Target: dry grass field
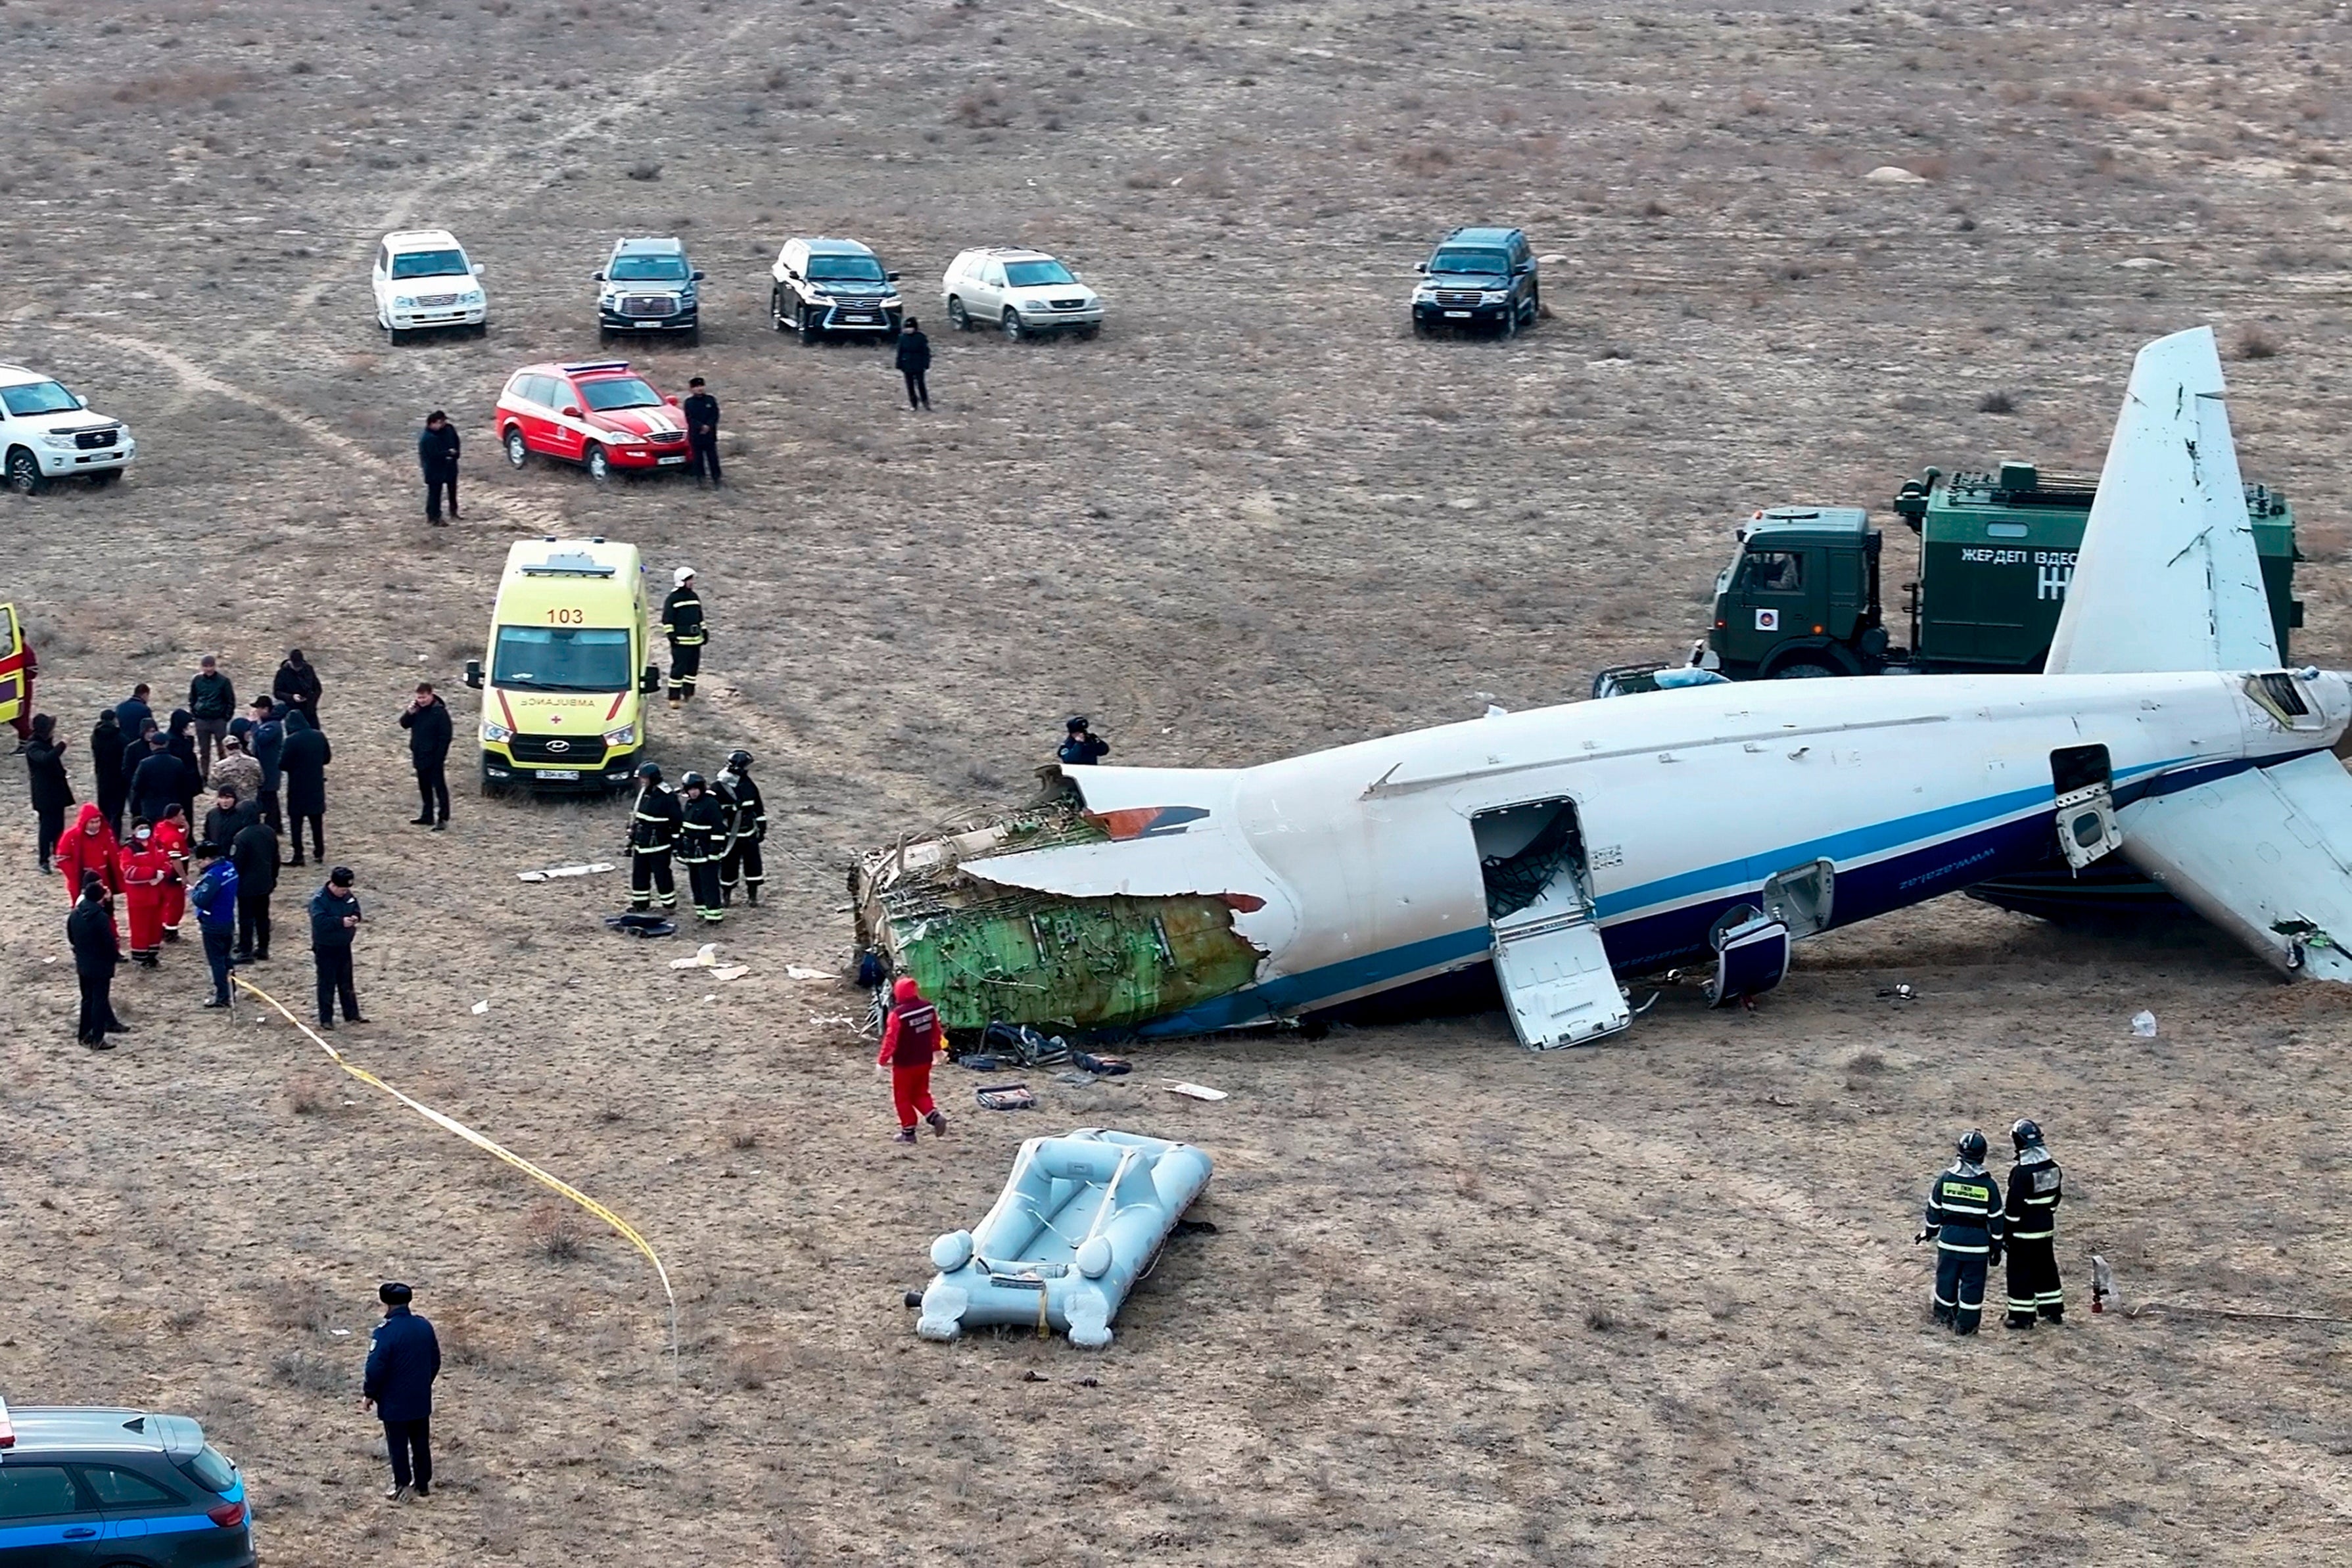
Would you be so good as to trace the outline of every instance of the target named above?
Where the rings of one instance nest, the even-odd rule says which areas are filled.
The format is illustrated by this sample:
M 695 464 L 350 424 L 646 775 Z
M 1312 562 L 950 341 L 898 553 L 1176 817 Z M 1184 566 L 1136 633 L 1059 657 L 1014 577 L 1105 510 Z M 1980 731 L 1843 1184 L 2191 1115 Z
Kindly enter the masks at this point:
M 244 692 L 299 643 L 327 681 L 331 843 L 368 904 L 352 1058 L 604 1198 L 643 1228 L 677 1280 L 683 1347 L 673 1370 L 649 1270 L 617 1238 L 345 1076 L 282 1022 L 206 1013 L 194 944 L 116 987 L 135 1033 L 103 1058 L 77 1048 L 58 883 L 35 876 L 29 810 L 0 834 L 0 1396 L 192 1412 L 247 1469 L 269 1563 L 2342 1563 L 2352 1531 L 2352 1342 L 2339 1323 L 2087 1312 L 2087 1252 L 2113 1260 L 2127 1301 L 2352 1316 L 2345 998 L 2285 986 L 2218 936 L 2098 941 L 1954 899 L 1822 942 L 1753 1016 L 1711 1015 L 1682 991 L 1602 1049 L 1532 1059 L 1495 1014 L 1139 1048 L 1138 1075 L 991 1116 L 942 1069 L 956 1137 L 898 1150 L 849 987 L 785 976 L 846 956 L 842 875 L 856 849 L 1024 789 L 1066 711 L 1092 713 L 1128 761 L 1231 764 L 1580 693 L 1597 665 L 1669 653 L 1693 635 L 1737 516 L 1786 499 L 1885 502 L 1922 465 L 2097 462 L 2135 347 L 2198 321 L 2223 333 L 2246 471 L 2288 490 L 2304 522 L 2305 657 L 2341 665 L 2351 641 L 2349 19 L 2331 3 L 1584 5 L 1579 0 L 685 0 L 643 8 L 542 0 L 0 0 L 10 141 L 0 159 L 1 357 L 45 367 L 137 430 L 141 463 L 123 484 L 0 505 L 48 706 L 76 738 L 140 677 L 170 694 L 215 650 Z M 702 702 L 656 738 L 673 771 L 752 748 L 774 817 L 772 899 L 720 933 L 752 975 L 717 986 L 604 931 L 614 877 L 525 886 L 515 871 L 614 850 L 625 809 L 480 800 L 461 740 L 452 831 L 417 831 L 395 712 L 420 674 L 456 683 L 511 538 L 554 528 L 636 540 L 657 570 L 695 564 L 714 625 Z M 1092 1123 L 1194 1139 L 1216 1159 L 1202 1234 L 1175 1240 L 1098 1356 L 1021 1336 L 923 1344 L 901 1304 L 932 1235 L 979 1216 L 1022 1136 Z M 731 486 L 719 495 L 497 462 L 489 402 L 515 365 L 596 353 L 590 275 L 617 233 L 679 233 L 709 275 L 704 344 L 626 350 L 668 390 L 700 372 L 726 404 Z M 766 326 L 766 264 L 791 234 L 865 237 L 934 317 L 940 269 L 964 245 L 1021 240 L 1065 254 L 1111 302 L 1096 343 L 935 337 L 935 414 L 908 415 L 879 350 L 802 347 Z M 2066 1327 L 1961 1343 L 1929 1329 L 1915 1206 L 1958 1129 L 2037 1115 L 2068 1170 Z M 445 1338 L 436 1499 L 392 1510 L 356 1387 L 378 1280 L 405 1277 Z M 1467 221 L 1521 224 L 1545 256 L 1549 319 L 1511 343 L 1412 340 L 1402 302 L 1427 243 Z M 372 323 L 365 263 L 384 229 L 447 225 L 488 268 L 490 335 L 387 348 Z M 410 444 L 431 406 L 451 409 L 469 445 L 462 525 L 425 530 Z M 301 1010 L 310 981 L 298 931 L 255 977 Z M 1158 1092 L 1171 1075 L 1230 1090 L 1213 1106 Z

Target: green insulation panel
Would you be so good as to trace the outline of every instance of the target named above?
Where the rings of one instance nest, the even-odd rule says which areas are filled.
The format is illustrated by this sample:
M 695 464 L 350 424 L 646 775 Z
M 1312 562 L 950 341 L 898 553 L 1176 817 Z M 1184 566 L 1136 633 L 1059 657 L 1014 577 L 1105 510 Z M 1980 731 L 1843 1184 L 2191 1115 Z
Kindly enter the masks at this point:
M 960 906 L 944 903 L 888 916 L 889 943 L 900 972 L 915 977 L 950 1030 L 975 1030 L 992 1021 L 1077 1029 L 1115 1028 L 1137 1024 L 1239 989 L 1253 979 L 1262 954 L 1234 929 L 1234 910 L 1221 898 L 1209 895 L 1080 898 L 1013 893 Z

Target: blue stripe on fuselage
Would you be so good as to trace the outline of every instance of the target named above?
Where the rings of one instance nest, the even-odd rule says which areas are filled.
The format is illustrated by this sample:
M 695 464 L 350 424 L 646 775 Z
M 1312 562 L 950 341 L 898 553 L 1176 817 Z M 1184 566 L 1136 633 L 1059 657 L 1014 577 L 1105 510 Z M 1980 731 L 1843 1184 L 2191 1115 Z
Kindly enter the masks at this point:
M 2053 787 L 2042 785 L 1937 809 L 1681 873 L 1604 895 L 1598 902 L 1604 945 L 1614 969 L 1634 975 L 1712 957 L 1710 929 L 1727 909 L 1753 901 L 1762 879 L 1751 879 L 1748 867 L 1758 860 L 1780 868 L 1826 858 L 1837 866 L 1832 925 L 1853 924 L 1980 882 L 2040 866 L 2050 858 L 2049 822 L 2039 811 L 2055 800 Z M 1492 928 L 1480 925 L 1267 980 L 1137 1027 L 1142 1037 L 1203 1033 L 1297 1014 L 1399 983 L 1475 964 L 1491 955 Z M 2252 768 L 2292 759 L 2282 756 L 2255 761 L 2234 758 L 2165 774 L 2188 758 L 2118 769 L 2116 781 L 2144 779 L 2139 789 L 2117 789 L 2124 800 L 2173 792 Z M 1661 903 L 1711 894 L 1675 909 L 1636 915 Z

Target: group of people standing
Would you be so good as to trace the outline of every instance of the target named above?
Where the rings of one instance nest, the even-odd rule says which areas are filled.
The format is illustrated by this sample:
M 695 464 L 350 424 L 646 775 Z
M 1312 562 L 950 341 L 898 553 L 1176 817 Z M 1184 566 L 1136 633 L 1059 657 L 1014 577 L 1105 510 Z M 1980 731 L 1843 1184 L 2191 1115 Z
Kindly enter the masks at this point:
M 685 772 L 675 790 L 664 783 L 659 765 L 646 761 L 638 769 L 640 787 L 633 810 L 628 836 L 631 867 L 630 912 L 641 915 L 677 907 L 673 863 L 686 867 L 694 911 L 706 924 L 719 924 L 740 888 L 750 905 L 756 905 L 765 878 L 761 847 L 768 827 L 762 797 L 751 775 L 752 754 L 740 748 L 730 752 L 724 768 L 712 780 L 695 771 Z
M 1916 1241 L 1936 1240 L 1938 1264 L 1933 1300 L 1934 1319 L 1961 1335 L 1974 1334 L 1979 1326 L 1989 1270 L 2008 1260 L 2006 1328 L 2030 1331 L 2038 1320 L 2062 1323 L 2065 1301 L 2053 1249 L 2055 1215 L 2063 1195 L 2063 1176 L 2037 1122 L 2020 1118 L 2011 1129 L 2015 1156 L 2005 1201 L 1999 1182 L 1987 1172 L 1988 1141 L 1981 1131 L 1970 1130 L 1957 1142 L 1957 1159 L 1934 1178 Z
M 159 725 L 148 683 L 98 716 L 89 739 L 94 801 L 83 802 L 69 831 L 63 816 L 77 804 L 68 767 L 68 742 L 57 734 L 54 715 L 36 715 L 26 748 L 30 792 L 39 823 L 38 857 L 42 870 L 61 874 L 72 908 L 66 924 L 82 993 L 78 1039 L 103 1050 L 125 1029 L 110 1006 L 110 982 L 122 961 L 159 968 L 163 946 L 181 941 L 185 916 L 193 906 L 214 987 L 208 1007 L 229 1005 L 228 972 L 238 964 L 268 960 L 272 929 L 270 907 L 282 865 L 304 866 L 304 827 L 312 853 L 324 862 L 325 773 L 332 750 L 316 717 L 323 683 L 298 648 L 278 667 L 269 696 L 256 696 L 240 714 L 235 685 L 214 654 L 201 658 L 185 705 Z M 335 925 L 346 951 L 357 911 L 349 869 L 337 867 L 321 898 L 340 881 L 349 910 L 337 901 Z M 128 948 L 115 908 L 118 898 L 128 919 Z M 194 816 L 200 793 L 210 797 L 199 825 Z

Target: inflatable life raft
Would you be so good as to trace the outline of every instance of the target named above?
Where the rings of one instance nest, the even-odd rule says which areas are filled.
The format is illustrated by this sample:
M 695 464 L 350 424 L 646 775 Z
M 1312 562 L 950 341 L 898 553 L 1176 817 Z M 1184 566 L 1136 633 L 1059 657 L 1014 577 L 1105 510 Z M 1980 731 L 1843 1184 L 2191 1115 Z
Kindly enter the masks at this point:
M 1016 1325 L 1063 1331 L 1075 1345 L 1100 1349 L 1113 1339 L 1109 1322 L 1176 1223 L 1210 1179 L 1212 1161 L 1194 1145 L 1092 1128 L 1024 1142 L 1000 1197 L 975 1228 L 941 1235 L 929 1249 L 937 1273 L 922 1295 L 917 1332 L 929 1340 L 951 1341 L 968 1325 Z

